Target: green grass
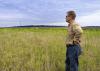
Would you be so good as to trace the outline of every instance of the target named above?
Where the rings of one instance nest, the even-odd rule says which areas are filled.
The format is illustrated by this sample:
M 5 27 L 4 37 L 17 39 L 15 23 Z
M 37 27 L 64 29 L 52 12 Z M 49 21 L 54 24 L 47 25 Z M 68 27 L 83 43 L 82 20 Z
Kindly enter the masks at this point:
M 65 60 L 66 48 L 65 44 L 67 33 L 66 28 L 0 28 L 0 71 L 65 71 Z M 82 39 L 83 39 L 82 43 L 82 47 L 84 52 L 83 53 L 79 58 L 80 65 L 79 66 L 79 71 L 100 71 L 100 36 L 100 30 L 90 29 L 92 30 L 86 29 L 88 30 L 84 30 L 84 34 Z

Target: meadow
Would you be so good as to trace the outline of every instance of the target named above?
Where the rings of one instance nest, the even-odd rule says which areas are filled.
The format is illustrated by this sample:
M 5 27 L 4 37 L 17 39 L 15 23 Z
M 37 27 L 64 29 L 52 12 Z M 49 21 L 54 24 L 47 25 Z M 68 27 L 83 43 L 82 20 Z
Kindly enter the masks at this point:
M 67 35 L 67 29 L 65 28 L 0 28 L 0 71 L 65 71 L 65 64 L 66 48 L 65 43 Z M 79 71 L 100 71 L 100 29 L 85 29 L 84 32 L 82 40 L 81 46 L 83 50 L 83 52 L 81 56 L 79 58 Z

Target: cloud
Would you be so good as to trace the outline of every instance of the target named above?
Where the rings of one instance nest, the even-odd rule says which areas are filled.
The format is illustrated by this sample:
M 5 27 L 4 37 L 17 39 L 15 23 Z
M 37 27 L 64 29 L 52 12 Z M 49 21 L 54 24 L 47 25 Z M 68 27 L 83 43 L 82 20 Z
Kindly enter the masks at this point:
M 100 25 L 100 10 L 97 10 L 99 11 L 95 11 L 94 13 L 91 13 L 87 15 L 79 17 L 78 20 L 81 24 L 83 26 L 88 26 L 93 25 L 91 26 L 96 26 Z
M 96 10 L 100 10 L 100 1 L 95 0 L 97 1 L 86 0 L 82 1 L 78 0 L 77 1 L 71 0 L 0 0 L 0 23 L 4 21 L 5 23 L 6 21 L 6 24 L 10 26 L 11 25 L 10 22 L 18 22 L 13 24 L 15 24 L 16 25 L 20 20 L 22 24 L 25 25 L 29 24 L 29 23 L 34 25 L 34 23 L 39 24 L 47 25 L 54 24 L 59 25 L 57 24 L 61 25 L 65 25 L 63 24 L 67 25 L 65 23 L 65 19 L 66 11 L 71 10 L 75 10 L 79 17 L 79 21 L 87 24 L 83 24 L 85 25 L 94 25 L 89 23 L 88 24 L 85 22 L 83 22 L 83 20 L 86 21 L 85 19 L 86 17 L 91 15 L 94 14 L 95 9 Z M 9 19 L 9 24 L 7 23 L 8 21 Z M 96 20 L 94 20 L 98 22 L 100 21 Z M 25 23 L 26 22 L 28 23 Z
M 23 19 L 25 17 L 21 14 L 16 14 L 18 13 L 14 14 L 15 13 L 11 14 L 3 14 L 5 13 L 1 14 L 0 12 L 0 20 L 10 20 L 19 19 Z

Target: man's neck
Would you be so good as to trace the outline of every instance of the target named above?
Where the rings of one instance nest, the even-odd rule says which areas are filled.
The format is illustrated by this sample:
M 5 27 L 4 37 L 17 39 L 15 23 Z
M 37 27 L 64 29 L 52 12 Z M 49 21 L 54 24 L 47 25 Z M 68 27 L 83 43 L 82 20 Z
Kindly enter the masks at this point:
M 75 21 L 73 20 L 69 22 L 68 26 L 73 25 Z

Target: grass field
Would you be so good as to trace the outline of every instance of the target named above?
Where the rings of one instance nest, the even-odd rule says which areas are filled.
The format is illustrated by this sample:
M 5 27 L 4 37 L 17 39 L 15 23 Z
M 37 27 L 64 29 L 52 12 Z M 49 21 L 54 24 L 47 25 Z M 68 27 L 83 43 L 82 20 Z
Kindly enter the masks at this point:
M 66 48 L 65 44 L 67 33 L 66 28 L 1 28 L 0 31 L 0 71 L 65 71 L 65 60 Z M 83 49 L 83 53 L 79 58 L 80 65 L 79 66 L 79 71 L 100 71 L 100 29 L 96 30 L 97 29 L 86 29 L 85 31 L 84 29 L 84 34 L 82 40 L 83 38 L 82 44 L 81 44 Z

